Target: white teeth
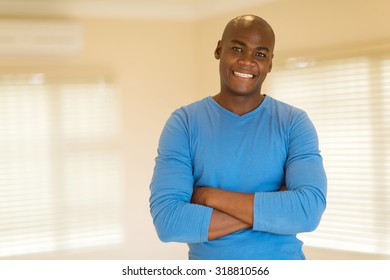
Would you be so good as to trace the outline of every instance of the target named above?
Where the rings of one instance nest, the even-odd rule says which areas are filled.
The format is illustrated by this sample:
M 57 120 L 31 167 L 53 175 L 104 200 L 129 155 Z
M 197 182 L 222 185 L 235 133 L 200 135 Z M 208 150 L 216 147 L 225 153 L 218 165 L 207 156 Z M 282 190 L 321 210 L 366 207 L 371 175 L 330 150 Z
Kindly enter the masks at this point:
M 242 73 L 234 71 L 234 75 L 244 78 L 253 78 L 253 75 L 244 73 Z

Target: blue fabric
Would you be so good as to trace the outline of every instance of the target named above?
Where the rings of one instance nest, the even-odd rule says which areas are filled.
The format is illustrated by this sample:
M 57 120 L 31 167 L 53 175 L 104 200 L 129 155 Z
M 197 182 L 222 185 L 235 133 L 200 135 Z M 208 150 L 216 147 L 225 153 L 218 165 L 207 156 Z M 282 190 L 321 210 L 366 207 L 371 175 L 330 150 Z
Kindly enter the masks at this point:
M 225 109 L 209 97 L 176 110 L 169 118 L 161 134 L 153 177 L 151 183 L 150 208 L 156 230 L 161 240 L 165 242 L 188 242 L 190 259 L 303 259 L 302 242 L 295 235 L 301 232 L 313 231 L 318 225 L 326 205 L 326 177 L 318 145 L 318 139 L 314 126 L 305 112 L 267 96 L 259 107 L 243 116 L 239 116 Z M 239 231 L 213 241 L 208 241 L 208 230 L 212 209 L 206 206 L 190 204 L 193 187 L 206 186 L 247 193 L 255 193 L 254 204 L 254 221 L 253 228 Z M 288 191 L 276 192 L 283 185 L 287 185 Z

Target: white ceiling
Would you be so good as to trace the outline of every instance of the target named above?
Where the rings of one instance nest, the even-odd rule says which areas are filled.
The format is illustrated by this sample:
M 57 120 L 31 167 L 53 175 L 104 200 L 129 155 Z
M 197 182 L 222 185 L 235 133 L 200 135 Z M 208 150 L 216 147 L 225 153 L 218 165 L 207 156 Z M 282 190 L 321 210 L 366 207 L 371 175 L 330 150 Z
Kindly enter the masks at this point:
M 81 17 L 122 18 L 151 19 L 195 20 L 200 18 L 235 11 L 233 10 L 242 9 L 252 6 L 281 0 L 0 0 L 0 15 L 25 16 L 50 16 Z

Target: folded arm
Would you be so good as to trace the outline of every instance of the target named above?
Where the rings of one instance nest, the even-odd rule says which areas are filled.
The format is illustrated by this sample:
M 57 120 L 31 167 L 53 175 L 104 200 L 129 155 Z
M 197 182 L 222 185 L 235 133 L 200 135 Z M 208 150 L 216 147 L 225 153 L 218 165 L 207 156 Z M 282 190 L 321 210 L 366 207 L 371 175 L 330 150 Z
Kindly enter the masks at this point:
M 261 231 L 279 234 L 296 234 L 302 232 L 313 231 L 318 225 L 326 206 L 326 196 L 327 182 L 322 160 L 318 147 L 318 139 L 314 127 L 306 114 L 302 114 L 290 129 L 288 155 L 285 166 L 285 179 L 286 187 L 282 187 L 279 192 L 265 192 L 247 193 L 235 192 L 209 187 L 200 187 L 195 189 L 192 198 L 192 202 L 207 206 L 227 214 L 249 225 L 256 231 Z
M 150 186 L 150 210 L 156 231 L 160 239 L 165 242 L 173 241 L 178 242 L 193 243 L 204 242 L 208 240 L 209 228 L 211 218 L 213 210 L 207 206 L 192 204 L 190 201 L 192 195 L 194 182 L 187 138 L 185 134 L 186 129 L 182 119 L 178 113 L 174 113 L 167 122 L 164 128 L 159 142 L 158 155 L 156 159 L 153 175 Z
M 209 187 L 198 187 L 194 189 L 191 201 L 193 203 L 207 206 L 214 209 L 211 218 L 208 238 L 211 240 L 224 236 L 239 230 L 253 227 L 253 218 L 254 194 L 248 194 L 230 191 Z M 279 191 L 283 191 L 287 189 L 284 185 Z
M 268 232 L 278 234 L 294 234 L 311 231 L 317 227 L 319 223 L 326 204 L 324 194 L 315 187 L 309 186 L 302 186 L 294 190 L 289 190 L 284 186 L 277 192 L 262 192 L 251 194 L 230 191 L 209 187 L 199 187 L 194 189 L 191 202 L 207 206 L 212 208 L 216 211 L 224 213 L 234 219 L 241 222 L 254 230 Z M 222 227 L 225 225 L 218 219 L 211 220 L 210 228 L 215 227 Z M 216 237 L 221 237 L 221 234 Z
M 191 201 L 193 203 L 204 205 L 220 211 L 225 213 L 251 226 L 252 226 L 253 222 L 253 214 L 254 194 L 249 194 L 237 192 L 229 191 L 221 189 L 210 187 L 198 187 L 194 189 Z
M 213 209 L 209 227 L 208 236 L 208 240 L 213 240 L 227 235 L 240 230 L 253 227 L 251 225 L 236 218 L 230 215 L 215 209 Z

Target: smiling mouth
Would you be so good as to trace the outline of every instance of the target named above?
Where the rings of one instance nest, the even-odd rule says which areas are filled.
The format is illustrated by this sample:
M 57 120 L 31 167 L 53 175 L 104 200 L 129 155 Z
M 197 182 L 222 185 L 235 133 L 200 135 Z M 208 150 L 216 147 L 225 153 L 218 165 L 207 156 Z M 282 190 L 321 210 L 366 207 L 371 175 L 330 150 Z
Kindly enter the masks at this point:
M 255 76 L 254 75 L 246 73 L 236 72 L 238 71 L 233 71 L 233 73 L 234 75 L 242 78 L 251 79 Z

